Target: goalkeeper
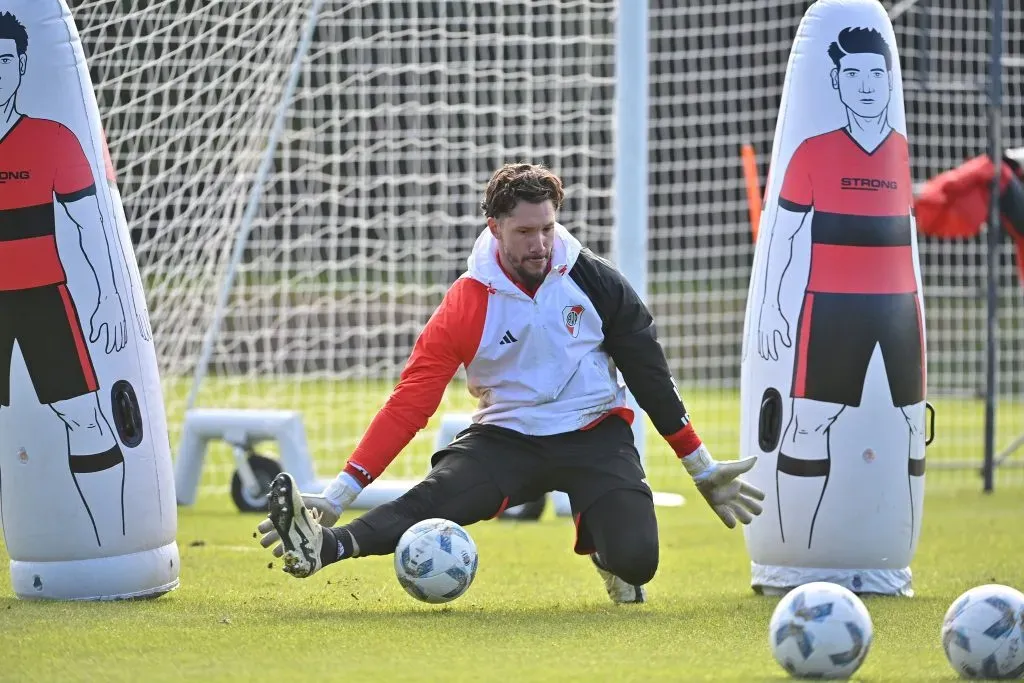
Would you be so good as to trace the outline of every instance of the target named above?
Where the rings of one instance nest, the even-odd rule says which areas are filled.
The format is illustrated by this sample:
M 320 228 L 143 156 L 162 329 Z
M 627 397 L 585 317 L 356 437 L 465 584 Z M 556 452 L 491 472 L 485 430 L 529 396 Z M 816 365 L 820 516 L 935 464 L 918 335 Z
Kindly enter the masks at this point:
M 764 493 L 737 477 L 752 468 L 756 459 L 716 462 L 701 442 L 679 396 L 647 307 L 615 267 L 586 249 L 555 220 L 563 199 L 562 180 L 541 165 L 516 164 L 503 166 L 491 177 L 481 206 L 488 222 L 468 258 L 468 270 L 453 284 L 419 336 L 399 382 L 335 480 L 319 495 L 302 494 L 286 472 L 272 482 L 268 519 L 259 525 L 262 545 L 284 559 L 286 573 L 305 578 L 329 564 L 353 557 L 392 554 L 403 532 L 426 518 L 445 518 L 464 526 L 495 517 L 508 507 L 531 501 L 550 491 L 563 491 L 569 495 L 576 531 L 575 552 L 591 557 L 614 603 L 645 602 L 644 585 L 654 577 L 660 556 L 654 503 L 629 426 L 634 418 L 615 370 L 679 458 L 706 500 L 729 529 L 760 513 Z M 480 402 L 471 425 L 432 457 L 432 469 L 425 479 L 396 500 L 372 509 L 342 527 L 334 524 L 363 488 L 380 475 L 436 411 L 447 386 L 461 365 L 466 367 L 468 390 Z

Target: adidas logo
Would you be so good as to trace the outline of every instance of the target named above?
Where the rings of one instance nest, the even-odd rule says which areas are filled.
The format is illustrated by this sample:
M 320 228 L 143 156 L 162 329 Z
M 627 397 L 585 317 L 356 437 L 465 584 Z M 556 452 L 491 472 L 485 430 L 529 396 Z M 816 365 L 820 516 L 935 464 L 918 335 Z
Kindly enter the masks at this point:
M 511 333 L 508 329 L 499 343 L 499 345 L 511 344 L 518 341 Z

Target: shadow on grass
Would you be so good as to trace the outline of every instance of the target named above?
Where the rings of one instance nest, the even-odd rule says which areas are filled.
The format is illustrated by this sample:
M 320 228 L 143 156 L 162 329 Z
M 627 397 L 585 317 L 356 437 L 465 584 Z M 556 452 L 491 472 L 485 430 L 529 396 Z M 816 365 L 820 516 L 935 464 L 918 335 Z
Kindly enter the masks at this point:
M 288 621 L 321 620 L 336 623 L 340 620 L 350 624 L 363 620 L 378 624 L 382 616 L 406 623 L 441 619 L 450 622 L 462 622 L 468 625 L 489 625 L 500 629 L 505 624 L 526 620 L 540 628 L 564 629 L 571 625 L 576 628 L 582 623 L 618 623 L 642 620 L 648 626 L 653 622 L 662 621 L 676 629 L 685 622 L 732 619 L 735 615 L 756 612 L 769 615 L 776 601 L 751 594 L 741 597 L 730 597 L 708 604 L 687 601 L 685 596 L 654 601 L 644 605 L 615 605 L 602 599 L 581 603 L 578 595 L 571 596 L 564 602 L 543 601 L 533 604 L 502 605 L 467 596 L 451 603 L 432 605 L 401 599 L 397 602 L 391 597 L 354 597 L 349 593 L 326 596 L 320 604 L 266 601 L 248 605 L 247 613 L 249 617 Z

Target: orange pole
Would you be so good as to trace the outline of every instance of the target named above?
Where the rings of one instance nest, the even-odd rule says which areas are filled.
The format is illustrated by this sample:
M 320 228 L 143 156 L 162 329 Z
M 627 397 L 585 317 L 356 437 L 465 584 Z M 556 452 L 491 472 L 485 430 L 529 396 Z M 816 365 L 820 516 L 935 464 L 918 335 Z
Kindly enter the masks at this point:
M 748 206 L 753 242 L 757 242 L 762 202 L 755 152 L 752 144 L 746 143 L 741 146 L 741 156 L 747 193 Z

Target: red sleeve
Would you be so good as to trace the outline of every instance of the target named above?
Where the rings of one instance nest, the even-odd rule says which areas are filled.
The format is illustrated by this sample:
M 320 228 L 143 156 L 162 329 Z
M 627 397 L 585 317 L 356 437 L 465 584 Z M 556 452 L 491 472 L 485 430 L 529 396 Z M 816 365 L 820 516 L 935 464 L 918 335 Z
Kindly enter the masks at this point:
M 70 202 L 95 193 L 95 184 L 91 167 L 76 136 L 68 129 L 62 125 L 56 124 L 53 143 L 54 147 L 52 151 L 55 167 L 53 185 L 54 193 L 61 202 Z
M 461 365 L 469 365 L 478 350 L 486 315 L 488 294 L 486 285 L 469 278 L 461 278 L 450 288 L 441 304 L 431 317 L 418 338 L 398 383 L 383 407 L 375 417 L 346 464 L 345 470 L 364 486 L 381 475 L 388 466 L 420 430 L 425 427 L 439 405 L 448 384 Z
M 811 165 L 811 155 L 808 150 L 808 142 L 804 141 L 798 147 L 786 168 L 782 186 L 779 196 L 779 206 L 788 210 L 803 213 L 809 211 L 813 203 L 813 190 L 810 173 Z

